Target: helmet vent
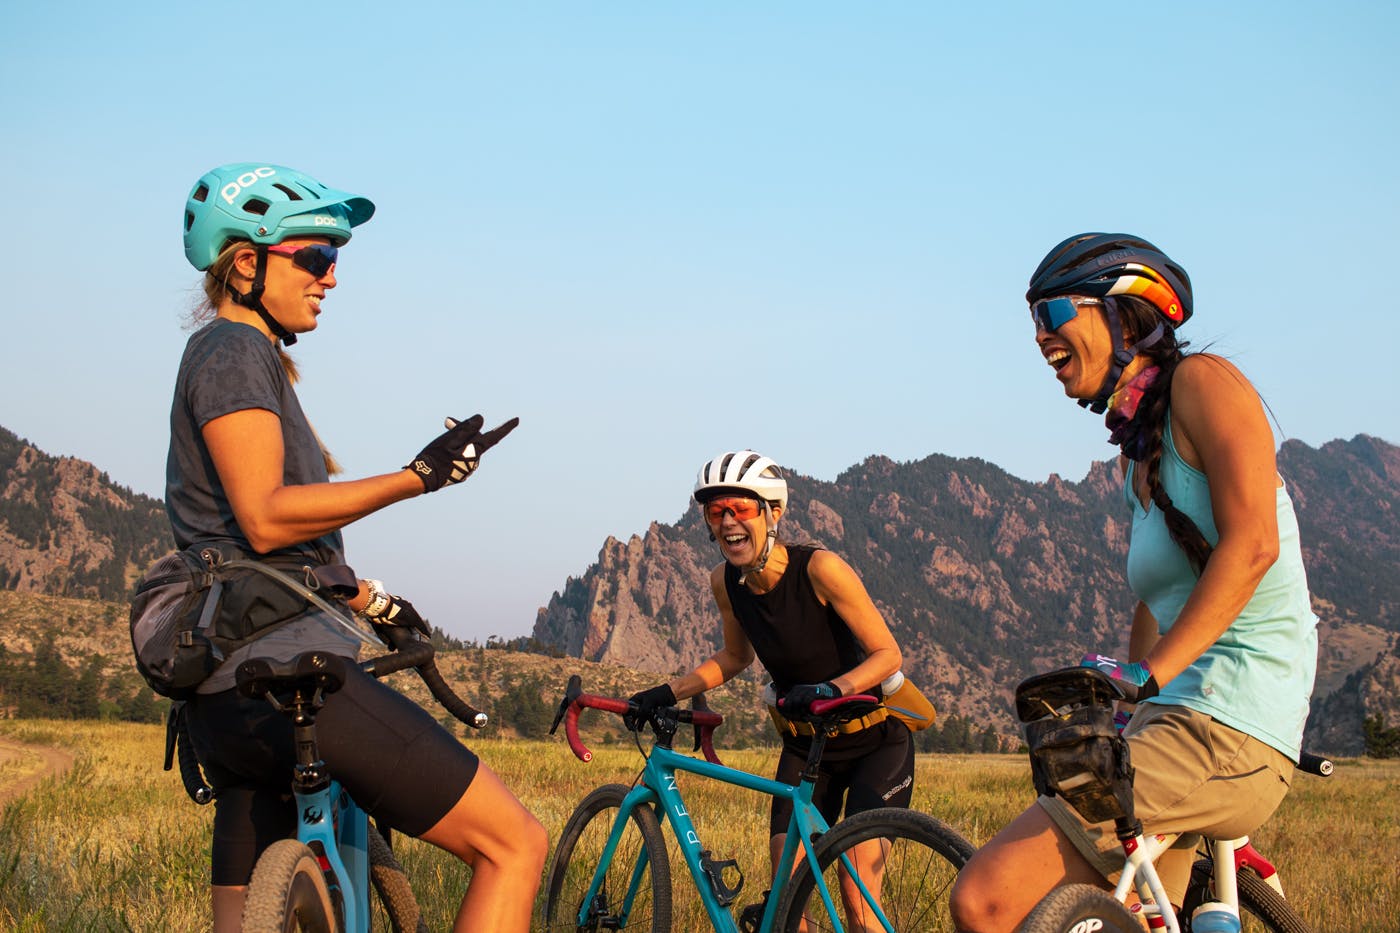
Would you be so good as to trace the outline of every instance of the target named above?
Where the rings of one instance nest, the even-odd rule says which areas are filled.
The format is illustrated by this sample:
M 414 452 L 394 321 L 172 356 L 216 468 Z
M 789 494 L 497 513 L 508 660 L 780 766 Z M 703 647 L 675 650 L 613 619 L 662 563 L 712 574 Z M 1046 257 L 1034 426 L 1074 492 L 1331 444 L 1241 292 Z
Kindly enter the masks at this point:
M 262 216 L 266 214 L 270 206 L 268 202 L 264 200 L 256 198 L 250 198 L 243 204 L 243 210 L 248 213 Z
M 188 232 L 194 224 L 194 214 L 190 211 L 185 211 L 185 231 Z
M 274 187 L 286 194 L 290 200 L 297 201 L 303 199 L 302 196 L 293 189 L 281 184 L 275 183 Z
M 192 199 L 201 203 L 206 201 L 209 193 L 209 187 L 204 184 L 200 184 L 196 189 L 191 196 Z

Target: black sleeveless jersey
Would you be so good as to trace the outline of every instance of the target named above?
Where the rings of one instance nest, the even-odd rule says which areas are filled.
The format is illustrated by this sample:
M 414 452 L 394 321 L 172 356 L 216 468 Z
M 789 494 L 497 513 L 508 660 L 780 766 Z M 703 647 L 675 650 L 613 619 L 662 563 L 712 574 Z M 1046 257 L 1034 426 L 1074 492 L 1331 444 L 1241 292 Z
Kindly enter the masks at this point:
M 767 593 L 757 594 L 739 582 L 739 570 L 727 562 L 724 568 L 724 581 L 728 597 L 736 618 L 758 657 L 772 678 L 780 696 L 797 684 L 821 683 L 833 679 L 856 667 L 866 656 L 846 623 L 832 606 L 821 604 L 810 580 L 808 566 L 817 545 L 787 545 L 789 564 L 775 587 Z

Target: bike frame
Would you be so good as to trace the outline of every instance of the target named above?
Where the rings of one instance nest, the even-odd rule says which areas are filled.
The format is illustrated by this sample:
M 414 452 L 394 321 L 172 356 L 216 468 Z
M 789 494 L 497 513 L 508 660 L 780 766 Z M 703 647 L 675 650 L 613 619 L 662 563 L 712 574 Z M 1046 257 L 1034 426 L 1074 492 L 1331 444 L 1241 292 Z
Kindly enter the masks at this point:
M 347 933 L 370 933 L 368 827 L 368 816 L 333 779 L 327 787 L 311 792 L 293 791 L 298 814 L 298 840 L 308 846 L 317 858 L 336 906 L 343 912 L 339 927 Z
M 844 930 L 838 910 L 816 859 L 814 843 L 808 841 L 831 828 L 812 801 L 816 780 L 809 767 L 795 786 L 718 764 L 717 760 L 700 759 L 676 752 L 668 743 L 658 742 L 646 760 L 640 780 L 623 800 L 575 921 L 582 927 L 587 921 L 589 905 L 595 901 L 632 813 L 641 806 L 651 806 L 661 821 L 670 825 L 715 933 L 738 933 L 737 922 L 716 893 L 700 858 L 704 849 L 677 784 L 677 772 L 686 772 L 791 802 L 792 808 L 783 848 L 759 927 L 760 931 L 772 931 L 800 849 L 814 876 L 814 885 L 836 930 Z M 840 856 L 841 864 L 887 932 L 894 929 L 845 853 Z M 641 887 L 647 858 L 644 848 L 631 876 L 620 912 L 624 925 Z M 571 720 L 570 734 L 575 736 L 576 718 Z
M 1164 929 L 1171 933 L 1180 933 L 1180 922 L 1166 894 L 1154 865 L 1155 859 L 1180 837 L 1176 834 L 1145 837 L 1139 834 L 1123 843 L 1125 862 L 1123 872 L 1114 892 L 1114 897 L 1124 903 L 1130 890 L 1136 889 L 1151 929 Z M 1215 900 L 1228 905 L 1239 915 L 1238 887 L 1236 877 L 1239 863 L 1255 869 L 1268 884 L 1282 894 L 1282 886 L 1274 866 L 1251 846 L 1247 837 L 1225 840 L 1205 839 L 1211 855 Z

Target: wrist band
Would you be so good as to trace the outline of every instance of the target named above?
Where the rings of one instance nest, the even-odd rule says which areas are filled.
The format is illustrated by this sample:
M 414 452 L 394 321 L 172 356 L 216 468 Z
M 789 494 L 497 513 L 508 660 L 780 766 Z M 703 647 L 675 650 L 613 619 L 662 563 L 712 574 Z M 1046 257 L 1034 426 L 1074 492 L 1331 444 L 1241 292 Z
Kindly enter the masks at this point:
M 367 578 L 364 582 L 369 592 L 369 599 L 364 608 L 360 610 L 360 614 L 371 619 L 379 618 L 387 609 L 390 603 L 390 598 L 380 581 Z

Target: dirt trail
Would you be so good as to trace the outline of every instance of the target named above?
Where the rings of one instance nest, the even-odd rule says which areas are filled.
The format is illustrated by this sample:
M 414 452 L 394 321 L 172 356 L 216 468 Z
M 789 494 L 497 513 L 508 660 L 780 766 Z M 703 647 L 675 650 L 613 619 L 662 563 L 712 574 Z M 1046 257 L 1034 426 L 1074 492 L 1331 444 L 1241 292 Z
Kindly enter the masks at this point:
M 0 737 L 0 765 L 8 760 L 21 757 L 24 753 L 37 754 L 42 760 L 42 767 L 37 771 L 12 780 L 1 778 L 6 783 L 0 783 L 0 806 L 27 792 L 44 780 L 65 773 L 73 763 L 73 756 L 67 752 L 54 748 L 23 744 L 5 737 Z

